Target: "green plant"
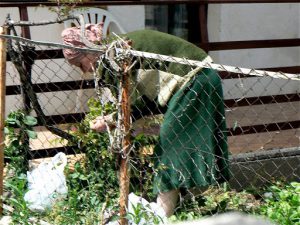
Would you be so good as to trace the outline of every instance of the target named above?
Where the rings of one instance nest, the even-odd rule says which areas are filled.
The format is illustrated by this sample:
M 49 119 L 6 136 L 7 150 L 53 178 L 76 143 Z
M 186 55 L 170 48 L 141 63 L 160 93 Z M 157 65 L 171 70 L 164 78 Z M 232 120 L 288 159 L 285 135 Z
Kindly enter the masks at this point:
M 118 212 L 119 183 L 118 176 L 118 165 L 119 155 L 109 150 L 109 138 L 107 133 L 98 133 L 91 130 L 89 126 L 90 121 L 94 120 L 98 115 L 106 115 L 112 113 L 115 109 L 114 105 L 110 104 L 101 105 L 97 99 L 91 98 L 88 102 L 89 112 L 81 123 L 73 125 L 72 134 L 77 137 L 78 143 L 70 143 L 80 145 L 80 152 L 85 152 L 85 161 L 75 163 L 74 169 L 66 168 L 67 183 L 69 191 L 67 199 L 57 204 L 46 218 L 50 221 L 55 221 L 56 224 L 74 223 L 85 224 L 94 224 L 90 221 L 103 221 L 103 207 L 108 208 L 110 212 Z M 157 137 L 140 134 L 132 138 L 133 150 L 132 157 L 135 162 L 131 161 L 132 171 L 132 181 L 139 181 L 138 185 L 132 185 L 131 189 L 136 192 L 140 191 L 141 182 L 143 182 L 143 191 L 152 191 L 152 187 L 151 182 L 152 178 L 152 174 L 147 171 L 152 169 L 153 163 L 151 164 L 151 155 L 147 154 L 140 154 L 138 150 L 144 146 L 149 146 L 155 144 L 157 140 Z M 150 215 L 142 214 L 148 220 L 152 219 L 155 223 L 156 218 L 152 218 Z M 139 173 L 143 170 L 143 174 Z M 143 181 L 139 180 L 143 177 Z
M 86 156 L 86 160 L 81 170 L 81 175 L 85 174 L 84 176 L 88 177 L 88 181 L 94 180 L 95 186 L 106 190 L 105 195 L 112 194 L 110 197 L 117 197 L 119 192 L 118 187 L 118 182 L 119 182 L 117 174 L 118 173 L 119 155 L 109 150 L 109 137 L 107 132 L 99 133 L 92 131 L 89 126 L 90 121 L 94 120 L 98 115 L 106 115 L 114 112 L 116 107 L 112 104 L 106 104 L 102 105 L 97 99 L 91 98 L 88 102 L 89 112 L 81 123 L 76 125 L 73 133 L 78 139 L 80 144 L 81 150 L 83 150 Z M 152 184 L 151 186 L 153 165 L 151 154 L 139 151 L 141 148 L 146 146 L 150 147 L 157 143 L 157 136 L 141 134 L 132 137 L 132 149 L 130 165 L 131 165 L 131 175 L 133 183 L 137 184 L 132 186 L 132 191 L 138 192 L 141 189 L 137 188 L 143 184 L 143 190 L 148 192 L 152 190 Z M 105 196 L 103 195 L 101 200 L 105 200 Z
M 132 153 L 130 157 L 131 179 L 130 183 L 131 185 L 131 191 L 151 200 L 154 200 L 156 196 L 153 195 L 153 177 L 155 173 L 153 158 L 154 146 L 157 142 L 158 137 L 153 135 L 146 135 L 142 133 L 132 137 L 132 143 L 133 149 Z
M 253 214 L 258 212 L 261 202 L 261 201 L 256 199 L 254 195 L 246 191 L 239 192 L 234 190 L 229 189 L 225 183 L 223 186 L 211 186 L 199 196 L 193 196 L 193 198 L 186 200 L 181 203 L 181 207 L 178 208 L 173 216 L 169 219 L 174 222 L 177 221 L 192 220 L 201 218 L 206 216 L 210 216 L 214 214 L 227 212 L 230 211 L 241 211 L 245 213 Z
M 76 162 L 73 166 L 68 165 L 65 172 L 68 186 L 68 198 L 58 202 L 51 210 L 40 215 L 30 212 L 23 199 L 26 189 L 26 178 L 24 174 L 27 169 L 27 156 L 29 149 L 29 138 L 37 138 L 33 128 L 37 123 L 36 119 L 20 111 L 12 112 L 6 121 L 5 131 L 7 136 L 6 156 L 10 161 L 11 168 L 14 168 L 14 175 L 5 180 L 5 189 L 10 193 L 10 197 L 3 200 L 15 209 L 11 214 L 15 224 L 29 224 L 28 219 L 33 216 L 37 217 L 55 224 L 78 224 L 91 225 L 104 223 L 104 212 L 110 212 L 110 216 L 114 219 L 119 219 L 117 215 L 118 211 L 119 184 L 118 175 L 119 155 L 108 149 L 109 137 L 107 133 L 98 133 L 91 130 L 89 126 L 90 121 L 101 115 L 106 115 L 115 111 L 115 106 L 111 104 L 101 105 L 97 99 L 91 98 L 88 103 L 90 111 L 81 123 L 73 125 L 72 134 L 76 135 L 78 142 L 69 144 L 77 144 L 80 149 L 80 153 L 85 152 L 84 160 Z M 299 224 L 300 207 L 299 206 L 300 184 L 295 182 L 288 185 L 277 183 L 266 190 L 271 196 L 265 200 L 256 199 L 254 195 L 246 191 L 239 192 L 229 189 L 226 185 L 207 189 L 201 196 L 188 200 L 183 201 L 170 220 L 177 221 L 196 219 L 217 213 L 235 210 L 253 214 L 264 215 L 283 225 Z M 131 191 L 151 201 L 157 197 L 152 194 L 154 169 L 153 164 L 153 153 L 157 140 L 157 136 L 147 135 L 143 132 L 132 136 L 132 149 L 130 157 L 131 177 Z M 145 224 L 158 224 L 162 220 L 140 203 L 133 207 L 133 212 L 128 214 L 128 218 L 135 223 L 145 222 Z
M 266 190 L 265 197 L 265 201 L 260 208 L 260 214 L 266 216 L 275 222 L 281 225 L 300 225 L 300 183 L 296 182 L 293 182 L 289 184 L 283 184 L 278 182 Z
M 233 190 L 225 190 L 222 188 L 216 187 L 212 187 L 205 191 L 201 196 L 189 201 L 185 201 L 183 205 L 170 219 L 172 221 L 197 219 L 198 218 L 228 211 L 241 211 L 246 213 L 264 216 L 270 219 L 280 225 L 300 225 L 300 183 L 294 182 L 288 184 L 281 182 L 277 182 L 266 189 L 260 190 L 256 189 L 255 192 L 261 197 L 257 199 L 253 194 L 248 191 L 237 192 Z
M 25 174 L 20 174 L 20 175 L 9 178 L 5 180 L 4 185 L 4 189 L 6 193 L 10 193 L 4 199 L 5 204 L 9 205 L 13 210 L 9 213 L 12 218 L 13 225 L 14 224 L 27 225 L 31 224 L 28 221 L 32 214 L 28 208 L 25 201 L 24 200 L 24 195 L 27 188 L 26 186 L 27 184 L 27 180 Z
M 77 167 L 76 174 L 81 173 L 81 176 L 77 176 L 79 180 L 82 177 L 86 177 L 86 181 L 81 179 L 78 183 L 82 186 L 89 185 L 93 184 L 94 187 L 101 188 L 106 190 L 103 195 L 101 200 L 105 201 L 105 194 L 112 193 L 117 194 L 118 180 L 117 173 L 118 169 L 117 164 L 117 157 L 115 153 L 109 150 L 109 137 L 107 132 L 99 133 L 92 131 L 89 127 L 90 121 L 94 119 L 98 116 L 103 114 L 105 115 L 113 112 L 113 106 L 110 104 L 105 104 L 103 107 L 95 98 L 91 98 L 88 103 L 90 111 L 82 122 L 75 127 L 74 133 L 79 141 L 80 148 L 84 151 L 86 160 L 80 167 L 82 168 Z M 77 178 L 73 173 L 73 179 Z
M 70 15 L 70 13 L 78 4 L 87 1 L 85 0 L 51 0 L 49 1 L 54 2 L 58 5 L 55 7 L 47 7 L 49 10 L 57 14 L 58 18 L 66 17 Z
M 118 185 L 115 183 L 113 188 L 111 187 L 112 183 L 103 177 L 105 176 L 95 169 L 88 171 L 85 166 L 78 162 L 77 162 L 72 170 L 69 168 L 66 169 L 66 173 L 68 189 L 68 197 L 63 201 L 58 202 L 49 213 L 45 219 L 56 224 L 77 224 L 92 225 L 97 223 L 101 224 L 100 222 L 104 219 L 103 214 L 107 207 L 113 211 L 115 206 L 117 205 L 118 189 L 117 191 Z M 103 173 L 102 167 L 100 169 L 101 173 Z
M 5 121 L 5 126 L 4 130 L 6 137 L 6 141 L 7 143 L 5 147 L 5 158 L 10 161 L 10 167 L 14 169 L 17 174 L 26 173 L 28 170 L 28 157 L 30 153 L 29 139 L 33 139 L 37 138 L 37 135 L 33 128 L 37 123 L 36 118 L 28 115 L 24 112 L 22 110 L 18 110 L 10 113 Z
M 66 174 L 68 189 L 68 197 L 63 201 L 57 203 L 45 219 L 56 224 L 82 224 L 86 225 L 100 223 L 103 219 L 104 210 L 108 208 L 112 211 L 115 211 L 119 194 L 117 158 L 114 152 L 110 151 L 108 147 L 109 139 L 107 132 L 99 133 L 92 131 L 89 127 L 89 122 L 103 113 L 105 115 L 113 112 L 113 105 L 109 104 L 103 106 L 95 99 L 93 98 L 88 101 L 90 111 L 81 123 L 73 125 L 71 133 L 77 137 L 78 143 L 68 143 L 72 145 L 77 144 L 79 147 L 80 153 L 85 152 L 84 160 L 77 162 L 71 167 L 67 166 L 65 173 Z
M 189 211 L 189 209 L 186 210 L 188 211 L 184 211 L 178 212 L 177 213 L 173 215 L 168 219 L 169 221 L 174 223 L 180 221 L 184 221 L 195 220 L 203 217 L 204 216 L 200 213 L 195 211 Z
M 205 205 L 205 206 L 200 209 L 203 212 L 210 213 L 208 214 L 230 211 L 242 211 L 248 213 L 252 213 L 256 212 L 260 204 L 260 201 L 256 199 L 253 195 L 245 191 L 238 192 L 233 190 L 224 191 L 223 189 L 219 188 L 210 188 L 204 193 Z
M 13 224 L 22 224 L 26 225 L 29 224 L 29 219 L 33 214 L 27 207 L 26 203 L 24 200 L 24 195 L 27 189 L 26 171 L 28 171 L 29 163 L 28 165 L 28 160 L 30 152 L 29 140 L 37 138 L 37 135 L 33 128 L 37 123 L 37 120 L 33 117 L 28 115 L 22 110 L 18 110 L 10 113 L 5 121 L 5 125 L 4 130 L 6 137 L 6 143 L 4 153 L 6 159 L 9 162 L 7 166 L 7 173 L 4 182 L 4 190 L 6 194 L 3 198 L 5 203 L 12 207 L 13 211 L 8 213 L 11 215 Z
M 128 220 L 132 221 L 134 224 L 145 225 L 157 225 L 164 221 L 162 219 L 162 218 L 157 215 L 153 212 L 151 211 L 151 207 L 147 205 L 145 206 L 144 206 L 140 203 L 136 204 L 138 205 L 132 205 L 132 209 L 133 211 L 132 213 L 128 213 L 127 216 Z

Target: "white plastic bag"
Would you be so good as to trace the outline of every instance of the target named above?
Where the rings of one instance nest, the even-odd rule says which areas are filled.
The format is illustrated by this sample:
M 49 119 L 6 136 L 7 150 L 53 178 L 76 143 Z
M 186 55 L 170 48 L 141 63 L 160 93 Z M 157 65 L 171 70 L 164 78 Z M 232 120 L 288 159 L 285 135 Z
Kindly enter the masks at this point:
M 128 197 L 128 213 L 132 215 L 133 216 L 140 216 L 138 215 L 134 215 L 134 208 L 138 206 L 138 204 L 140 204 L 142 208 L 142 210 L 145 210 L 149 215 L 150 213 L 150 218 L 157 217 L 160 222 L 160 224 L 164 224 L 165 223 L 167 219 L 164 209 L 156 203 L 154 202 L 149 203 L 147 200 L 141 197 L 134 194 L 135 193 L 130 193 Z M 152 225 L 154 224 L 153 221 L 146 221 L 143 217 L 138 224 L 134 223 L 133 221 L 129 221 L 129 224 L 134 225 Z
M 154 217 L 155 217 L 159 220 L 159 224 L 164 225 L 167 221 L 167 217 L 166 217 L 164 209 L 156 203 L 154 202 L 149 203 L 147 200 L 141 197 L 134 194 L 135 193 L 130 193 L 128 197 L 128 209 L 127 211 L 130 216 L 128 220 L 128 224 L 131 225 L 153 225 L 158 223 L 154 223 Z M 114 222 L 110 222 L 106 225 L 119 225 L 119 221 L 112 221 Z M 143 218 L 143 217 L 144 212 L 148 214 L 148 219 Z M 140 212 L 136 214 L 134 209 L 138 207 L 140 207 L 140 209 L 135 211 L 140 211 Z M 136 222 L 138 217 L 140 222 Z
M 59 153 L 54 156 L 50 162 L 42 162 L 37 168 L 30 172 L 27 172 L 28 187 L 29 191 L 25 194 L 24 199 L 27 203 L 29 209 L 33 211 L 40 212 L 50 209 L 57 200 L 66 197 L 68 191 L 66 183 L 66 179 L 64 173 L 64 169 L 67 163 L 67 156 L 63 153 Z

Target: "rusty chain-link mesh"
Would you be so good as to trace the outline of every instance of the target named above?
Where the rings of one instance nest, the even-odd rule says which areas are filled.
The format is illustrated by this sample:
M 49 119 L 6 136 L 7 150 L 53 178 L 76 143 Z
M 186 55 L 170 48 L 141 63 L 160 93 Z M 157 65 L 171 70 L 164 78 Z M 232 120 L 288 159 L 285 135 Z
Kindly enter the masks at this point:
M 21 160 L 32 170 L 61 151 L 67 154 L 68 162 L 64 172 L 69 193 L 64 198 L 52 205 L 52 209 L 39 216 L 44 220 L 54 224 L 105 224 L 118 218 L 119 202 L 119 182 L 121 161 L 125 159 L 130 171 L 129 191 L 155 204 L 159 195 L 157 210 L 150 211 L 158 216 L 159 221 L 164 220 L 161 206 L 167 210 L 174 207 L 177 218 L 182 219 L 196 218 L 232 210 L 237 210 L 257 214 L 261 206 L 270 196 L 269 186 L 279 181 L 283 182 L 298 181 L 300 176 L 299 165 L 299 76 L 287 74 L 275 75 L 264 72 L 256 76 L 252 70 L 245 74 L 242 69 L 220 65 L 205 62 L 205 68 L 201 68 L 183 58 L 184 63 L 169 62 L 174 57 L 168 56 L 170 60 L 162 56 L 149 57 L 148 53 L 126 53 L 129 71 L 115 71 L 108 58 L 100 57 L 93 73 L 83 73 L 64 59 L 60 49 L 68 47 L 59 44 L 55 47 L 41 43 L 7 38 L 10 43 L 8 51 L 6 111 L 8 118 L 22 121 L 12 124 L 18 132 L 34 129 L 18 140 L 25 147 L 27 143 L 29 148 L 13 153 L 12 140 L 7 140 L 6 154 L 7 166 L 6 180 L 12 180 L 16 175 L 26 174 L 26 170 L 11 170 Z M 122 106 L 122 83 L 124 74 L 130 78 L 130 86 L 129 90 L 131 106 L 130 120 L 131 126 L 128 133 L 124 133 Z M 134 218 L 139 217 L 144 218 L 147 224 L 155 224 L 154 220 L 142 214 L 142 210 L 133 210 L 129 208 L 129 221 L 138 224 Z M 18 198 L 12 187 L 8 186 L 5 193 L 6 197 L 5 203 L 10 204 L 9 197 Z M 23 115 L 30 115 L 37 119 L 36 123 L 30 123 L 20 119 Z M 105 125 L 96 131 L 90 128 L 109 115 L 103 120 Z M 122 66 L 123 61 L 119 58 L 125 55 L 120 53 L 113 59 Z M 122 145 L 124 138 L 129 135 L 130 147 Z M 15 204 L 10 205 L 17 210 L 21 210 Z M 135 199 L 131 193 L 129 200 Z M 23 191 L 28 191 L 25 184 Z

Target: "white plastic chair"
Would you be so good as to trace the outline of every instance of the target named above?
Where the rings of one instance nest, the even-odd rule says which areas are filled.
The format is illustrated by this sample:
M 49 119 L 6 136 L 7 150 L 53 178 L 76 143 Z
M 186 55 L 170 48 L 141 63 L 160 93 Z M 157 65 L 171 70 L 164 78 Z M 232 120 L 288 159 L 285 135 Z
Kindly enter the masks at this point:
M 114 16 L 108 11 L 100 8 L 83 8 L 79 9 L 76 9 L 71 11 L 70 15 L 74 15 L 83 14 L 85 23 L 97 24 L 98 23 L 103 22 L 103 38 L 105 38 L 110 32 L 114 32 L 118 34 L 126 33 L 125 32 L 125 31 Z M 67 28 L 68 27 L 79 26 L 80 24 L 78 20 L 69 20 L 64 22 L 64 26 Z

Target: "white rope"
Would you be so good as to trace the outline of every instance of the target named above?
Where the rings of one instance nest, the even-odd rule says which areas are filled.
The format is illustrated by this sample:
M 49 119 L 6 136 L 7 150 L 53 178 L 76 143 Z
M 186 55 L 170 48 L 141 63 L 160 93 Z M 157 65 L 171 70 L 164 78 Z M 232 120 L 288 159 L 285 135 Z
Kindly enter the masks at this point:
M 219 71 L 224 71 L 234 73 L 244 74 L 254 76 L 267 76 L 275 78 L 285 79 L 296 80 L 300 81 L 300 74 L 295 74 L 279 72 L 276 72 L 261 70 L 245 68 L 231 66 L 219 64 L 204 62 L 193 60 L 189 60 L 184 58 L 180 58 L 171 56 L 157 54 L 145 52 L 140 51 L 130 50 L 130 53 L 136 57 L 140 57 L 154 59 L 162 61 L 166 61 L 175 63 L 188 65 L 197 67 L 210 68 Z M 122 51 L 121 48 L 120 51 Z
M 197 67 L 210 68 L 219 71 L 223 71 L 233 73 L 244 74 L 252 76 L 261 76 L 259 77 L 268 76 L 274 78 L 294 80 L 300 81 L 300 74 L 295 74 L 279 72 L 276 72 L 261 70 L 224 65 L 220 64 L 204 62 L 193 60 L 189 60 L 184 58 L 180 58 L 171 56 L 156 54 L 152 53 L 125 49 L 127 50 L 120 49 L 116 49 L 118 53 L 123 53 L 125 50 L 127 54 L 129 53 L 133 55 L 133 56 L 154 59 L 162 61 L 166 61 L 171 62 L 188 65 Z M 20 41 L 26 42 L 37 45 L 45 45 L 51 47 L 56 47 L 74 49 L 81 51 L 90 52 L 96 52 L 103 53 L 103 48 L 87 48 L 80 48 L 62 44 L 58 43 L 45 42 L 41 41 L 35 41 L 28 39 L 20 37 L 8 35 L 0 35 L 0 38 L 12 39 Z

